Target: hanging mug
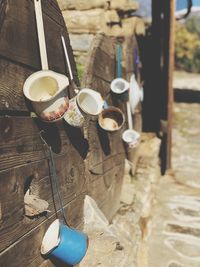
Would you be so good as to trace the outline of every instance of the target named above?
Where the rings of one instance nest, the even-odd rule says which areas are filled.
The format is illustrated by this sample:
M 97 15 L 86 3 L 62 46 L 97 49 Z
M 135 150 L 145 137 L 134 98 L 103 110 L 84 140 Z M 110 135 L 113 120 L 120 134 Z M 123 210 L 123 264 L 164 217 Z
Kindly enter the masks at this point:
M 88 88 L 82 88 L 75 97 L 70 100 L 69 107 L 64 117 L 65 121 L 72 126 L 77 127 L 82 127 L 86 121 L 87 121 L 92 117 L 97 117 L 100 113 L 102 111 L 104 102 L 100 93 Z
M 122 137 L 123 141 L 127 144 L 129 148 L 133 148 L 137 146 L 139 144 L 140 138 L 140 133 L 139 133 L 136 131 L 132 129 L 127 129 L 129 130 L 124 131 L 122 135 Z
M 127 91 L 128 90 L 130 85 L 129 84 L 125 79 L 121 78 L 118 78 L 114 79 L 111 83 L 111 90 L 112 92 L 117 94 L 121 94 Z
M 82 260 L 86 253 L 88 246 L 88 239 L 87 235 L 81 232 L 74 229 L 70 228 L 64 224 L 58 219 L 56 219 L 49 227 L 46 232 L 44 236 L 42 241 L 41 252 L 42 255 L 47 255 L 55 257 L 61 261 L 69 265 L 76 265 Z
M 81 112 L 78 106 L 76 101 L 77 101 L 75 96 L 74 98 L 70 99 L 69 103 L 69 107 L 67 111 L 64 116 L 64 120 L 70 125 L 74 127 L 83 127 L 84 124 L 86 120 L 82 113 Z
M 53 122 L 61 119 L 67 110 L 69 106 L 69 101 L 66 89 L 69 84 L 68 78 L 64 75 L 48 70 L 43 70 L 36 72 L 29 76 L 26 80 L 23 87 L 23 91 L 26 98 L 30 100 L 35 111 L 38 116 L 43 120 L 49 122 Z
M 77 95 L 77 98 L 76 98 L 78 106 L 82 113 L 84 117 L 95 117 L 99 115 L 103 109 L 104 101 L 100 93 L 88 88 L 83 88 L 82 91 L 81 89 Z
M 109 106 L 101 112 L 98 118 L 98 122 L 101 128 L 107 131 L 113 132 L 118 130 L 121 129 L 125 122 L 125 117 L 123 113 L 119 108 L 111 106 Z
M 69 102 L 67 95 L 66 89 L 69 84 L 69 80 L 65 75 L 49 70 L 48 62 L 44 29 L 42 11 L 41 0 L 34 0 L 35 13 L 40 52 L 40 56 L 42 68 L 42 70 L 34 73 L 27 78 L 24 84 L 23 88 L 23 92 L 26 98 L 30 100 L 35 111 L 38 116 L 43 120 L 47 122 L 53 122 L 61 119 L 68 108 Z

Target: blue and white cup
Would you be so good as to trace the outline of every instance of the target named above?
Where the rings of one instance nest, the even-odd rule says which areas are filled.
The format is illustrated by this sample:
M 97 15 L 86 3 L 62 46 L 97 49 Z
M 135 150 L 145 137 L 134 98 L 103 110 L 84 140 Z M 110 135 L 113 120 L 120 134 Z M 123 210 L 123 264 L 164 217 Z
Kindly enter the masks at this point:
M 56 219 L 49 227 L 46 232 L 43 238 L 41 249 L 41 254 L 43 255 L 47 255 L 52 256 L 69 265 L 76 265 L 82 260 L 86 253 L 88 246 L 88 239 L 87 235 L 81 232 L 74 229 L 70 228 L 64 224 L 58 219 Z

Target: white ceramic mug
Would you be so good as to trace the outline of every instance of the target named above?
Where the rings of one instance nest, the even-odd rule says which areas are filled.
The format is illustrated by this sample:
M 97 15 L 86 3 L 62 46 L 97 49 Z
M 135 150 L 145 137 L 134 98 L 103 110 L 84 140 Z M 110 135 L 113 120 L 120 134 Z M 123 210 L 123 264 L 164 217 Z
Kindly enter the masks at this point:
M 76 98 L 78 106 L 84 116 L 98 116 L 101 112 L 103 109 L 104 101 L 100 93 L 88 88 L 82 88 L 77 95 L 77 98 Z
M 46 44 L 44 30 L 42 11 L 41 0 L 34 0 L 35 13 L 40 52 L 40 56 L 42 68 L 42 70 L 34 73 L 27 78 L 23 86 L 23 90 L 25 97 L 31 101 L 37 115 L 43 120 L 47 122 L 53 122 L 61 119 L 68 108 L 69 102 L 66 89 L 69 84 L 69 80 L 65 75 L 49 70 L 48 65 L 48 61 L 46 48 Z
M 140 138 L 140 134 L 136 131 L 131 129 L 127 129 L 129 130 L 124 131 L 122 135 L 122 137 L 123 141 L 127 144 L 129 148 L 133 148 L 137 146 L 139 144 Z
M 111 91 L 117 94 L 121 94 L 127 91 L 128 90 L 130 85 L 125 79 L 121 78 L 117 78 L 113 80 L 111 84 Z
M 83 126 L 86 121 L 86 119 L 81 112 L 77 104 L 76 95 L 74 98 L 70 99 L 69 103 L 69 107 L 67 111 L 64 116 L 64 120 L 70 125 L 74 127 L 83 127 Z
M 53 122 L 62 118 L 64 114 L 67 110 L 69 106 L 69 100 L 67 95 L 67 91 L 66 89 L 69 84 L 68 78 L 64 75 L 48 70 L 42 70 L 37 72 L 36 72 L 29 76 L 26 80 L 23 87 L 23 91 L 26 98 L 30 100 L 35 111 L 38 116 L 43 120 L 49 122 Z
M 122 111 L 118 108 L 113 106 L 109 106 L 101 112 L 98 118 L 98 122 L 101 128 L 107 131 L 113 132 L 118 130 L 121 129 L 125 122 L 125 117 Z

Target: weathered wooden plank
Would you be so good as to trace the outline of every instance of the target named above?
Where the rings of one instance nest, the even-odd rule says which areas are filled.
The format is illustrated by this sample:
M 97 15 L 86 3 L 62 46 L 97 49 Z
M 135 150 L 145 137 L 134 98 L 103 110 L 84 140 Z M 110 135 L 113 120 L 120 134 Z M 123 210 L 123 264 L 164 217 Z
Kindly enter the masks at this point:
M 108 101 L 110 97 L 110 93 L 111 91 L 110 86 L 110 82 L 106 81 L 95 75 L 94 76 L 93 75 L 89 81 L 87 78 L 87 82 L 85 81 L 83 82 L 86 82 L 85 85 L 83 83 L 82 86 L 86 87 L 86 86 L 93 89 L 97 91 L 101 91 L 101 93 L 102 97 Z
M 32 74 L 31 70 L 19 65 L 12 63 L 6 59 L 0 58 L 0 110 L 3 111 L 9 111 L 13 110 L 24 111 L 28 111 L 32 110 L 31 106 L 29 105 L 28 101 L 26 101 L 22 91 L 24 82 L 28 76 Z
M 135 36 L 127 36 L 124 41 L 122 46 L 122 50 L 124 62 L 124 70 L 126 79 L 128 79 L 129 80 L 132 73 L 137 71 L 135 68 L 134 64 L 135 58 L 135 49 L 138 49 L 138 47 Z M 136 75 L 139 73 L 135 73 Z
M 40 255 L 40 247 L 45 231 L 50 224 L 55 218 L 55 214 L 47 219 L 35 228 L 33 229 L 7 249 L 0 254 L 0 266 L 5 267 L 25 267 L 29 266 L 33 267 L 40 266 L 44 262 L 44 258 Z M 69 220 L 70 225 L 77 228 L 78 226 L 81 227 L 80 222 L 82 222 L 83 214 L 83 210 L 84 194 L 78 197 L 67 205 L 65 208 L 66 213 Z M 51 266 L 50 264 L 46 266 Z
M 115 75 L 115 62 L 114 57 L 110 56 L 109 53 L 110 50 L 109 50 L 106 52 L 105 52 L 99 48 L 98 48 L 95 55 L 93 69 L 93 75 L 95 75 L 106 81 L 110 82 L 114 79 Z M 109 48 L 107 49 L 111 49 L 111 47 L 107 47 Z
M 65 204 L 77 196 L 76 195 L 85 190 L 86 181 L 85 180 L 85 168 L 83 160 L 86 156 L 88 147 L 87 141 L 84 138 L 82 132 L 78 129 L 72 128 L 61 122 L 54 125 L 45 124 L 40 121 L 25 117 L 23 118 L 1 117 L 0 122 L 1 127 L 0 138 L 1 155 L 0 156 L 0 170 L 5 170 L 0 172 L 0 190 L 1 216 L 0 237 L 5 239 L 1 244 L 4 248 L 39 223 L 44 219 L 44 217 L 32 223 L 24 217 L 24 185 L 28 177 L 33 178 L 36 194 L 50 203 L 50 210 L 52 207 L 52 199 L 49 180 L 49 171 L 47 161 L 47 154 L 39 136 L 39 131 L 43 129 L 46 133 L 46 141 L 51 145 L 54 152 L 58 174 L 61 180 L 63 200 Z M 8 169 L 28 162 L 33 163 L 11 169 Z M 10 236 L 6 232 L 9 228 Z
M 90 148 L 87 159 L 87 167 L 90 172 L 89 178 L 88 193 L 91 197 L 93 197 L 108 219 L 111 219 L 118 207 L 121 188 L 123 177 L 125 152 L 121 135 L 126 126 L 125 126 L 119 131 L 115 133 L 108 133 L 100 128 L 97 122 L 90 122 L 89 126 L 87 129 L 87 137 L 89 144 L 89 148 Z M 115 105 L 125 110 L 124 99 L 120 99 L 112 95 L 110 89 L 110 83 L 115 77 L 115 69 L 116 65 L 115 58 L 115 41 L 100 34 L 95 41 L 92 48 L 90 62 L 86 71 L 86 77 L 84 81 L 86 87 L 88 86 L 100 92 L 106 99 L 109 105 Z M 107 56 L 108 50 L 111 56 Z M 108 70 L 106 73 L 106 66 L 108 66 Z
M 87 156 L 88 145 L 87 141 L 84 137 L 80 129 L 77 129 L 69 126 L 63 121 L 58 122 L 53 124 L 48 124 L 43 122 L 38 119 L 34 119 L 26 117 L 0 117 L 0 170 L 3 170 L 28 163 L 41 160 L 46 158 L 46 156 L 43 145 L 40 138 L 39 132 L 44 129 L 47 142 L 51 145 L 55 155 L 64 155 L 68 154 L 69 160 L 75 158 L 76 158 L 76 161 L 83 164 L 83 159 Z
M 99 34 L 94 40 L 92 44 L 92 48 L 90 51 L 88 58 L 90 59 L 88 62 L 82 83 L 84 84 L 82 85 L 91 84 L 91 78 L 93 81 L 93 76 L 96 76 L 105 81 L 110 82 L 114 79 L 115 75 L 115 65 L 116 67 L 115 58 L 115 43 L 113 38 L 106 36 L 102 34 Z
M 36 218 L 30 219 L 26 218 L 24 212 L 24 196 L 27 190 L 30 189 L 31 193 L 42 199 L 46 200 L 49 204 L 50 215 L 55 212 L 51 182 L 49 165 L 47 160 L 43 160 L 39 162 L 32 163 L 0 172 L 0 205 L 1 209 L 0 214 L 1 214 L 0 221 L 0 234 L 2 242 L 0 244 L 0 252 L 14 242 L 19 238 L 45 220 L 46 218 L 45 214 Z M 55 161 L 60 191 L 64 205 L 65 205 L 86 190 L 86 185 L 85 168 L 82 161 L 76 156 L 65 154 L 57 157 Z M 56 208 L 61 209 L 57 198 L 55 195 L 57 203 Z M 54 194 L 56 194 L 55 190 Z
M 166 59 L 163 61 L 169 63 L 167 64 L 166 79 L 166 85 L 168 93 L 167 106 L 167 118 L 168 122 L 167 127 L 167 138 L 166 159 L 166 169 L 170 169 L 172 166 L 171 158 L 172 156 L 172 126 L 173 106 L 174 98 L 173 93 L 174 95 L 173 88 L 173 77 L 174 65 L 175 35 L 175 20 L 174 16 L 175 10 L 175 1 L 170 1 L 169 5 L 168 6 L 165 11 L 165 15 L 166 25 L 168 31 L 166 35 L 167 43 L 166 49 L 164 53 L 166 58 Z
M 115 163 L 118 163 L 118 161 L 123 161 L 124 157 L 124 148 L 123 143 L 121 137 L 121 131 L 114 133 L 109 133 L 100 128 L 97 123 L 91 122 L 90 125 L 87 130 L 88 132 L 88 136 L 87 136 L 89 144 L 90 149 L 90 153 L 89 153 L 87 158 L 88 162 L 88 167 L 91 172 L 98 174 L 103 174 L 105 169 L 107 169 L 106 165 L 110 165 L 110 168 L 114 167 Z M 109 163 L 106 162 L 108 161 Z
M 34 68 L 39 69 L 41 68 L 38 43 L 36 26 L 33 1 L 27 0 L 29 1 L 18 0 L 17 3 L 12 1 L 7 1 L 7 6 L 5 16 L 1 28 L 0 51 L 0 55 L 1 55 L 10 59 Z M 64 28 L 64 20 L 62 26 L 56 22 L 62 20 L 61 13 L 55 7 L 55 2 L 51 1 L 42 1 L 43 9 L 47 48 L 49 59 L 49 64 L 50 70 L 57 67 L 57 71 L 63 71 L 65 66 L 63 58 L 61 55 L 63 53 L 61 44 L 60 35 Z
M 41 68 L 39 49 L 34 10 L 34 6 L 33 1 L 29 0 L 26 1 L 18 0 L 17 3 L 12 1 L 3 1 L 4 5 L 2 19 L 0 26 L 1 31 L 0 46 L 0 94 L 1 98 L 0 103 L 0 110 L 4 110 L 12 111 L 16 110 L 21 111 L 25 111 L 30 110 L 30 106 L 27 107 L 22 91 L 24 81 L 33 71 L 42 69 Z M 69 77 L 69 73 L 66 65 L 60 35 L 64 35 L 69 55 L 73 73 L 76 83 L 78 83 L 77 74 L 73 54 L 68 35 L 63 18 L 56 1 L 52 0 L 50 1 L 44 0 L 42 2 L 44 18 L 45 29 L 47 48 L 47 52 L 49 64 L 49 68 L 55 71 L 65 74 Z M 69 87 L 69 94 L 72 95 L 72 89 Z
M 95 200 L 100 208 L 109 220 L 111 220 L 113 216 L 119 207 L 120 194 L 121 192 L 123 179 L 124 169 L 124 164 L 122 161 L 122 163 L 118 165 L 116 164 L 113 168 L 109 170 L 99 177 L 99 176 L 91 174 L 90 177 L 90 181 L 89 190 L 88 194 Z

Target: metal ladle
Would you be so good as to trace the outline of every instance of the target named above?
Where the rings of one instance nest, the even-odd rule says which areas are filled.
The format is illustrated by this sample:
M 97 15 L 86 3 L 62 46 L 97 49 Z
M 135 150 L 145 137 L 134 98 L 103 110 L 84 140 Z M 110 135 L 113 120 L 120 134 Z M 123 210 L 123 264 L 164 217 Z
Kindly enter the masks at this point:
M 42 13 L 41 0 L 34 0 L 37 30 L 39 42 L 40 58 L 41 60 L 42 70 L 34 73 L 27 78 L 24 84 L 23 91 L 25 96 L 31 101 L 36 113 L 44 120 L 50 122 L 61 119 L 64 114 L 68 108 L 69 102 L 67 95 L 66 88 L 69 84 L 69 80 L 65 75 L 49 70 L 48 63 L 46 47 L 43 19 Z
M 77 127 L 82 127 L 86 121 L 87 122 L 91 117 L 97 117 L 103 109 L 103 106 L 104 102 L 100 93 L 94 90 L 87 88 L 83 88 L 79 91 L 76 85 L 75 85 L 72 72 L 69 58 L 64 38 L 65 37 L 61 36 L 62 43 L 65 56 L 68 67 L 71 82 L 76 96 L 69 100 L 69 108 L 64 117 L 65 121 L 72 126 Z
M 127 100 L 127 109 L 128 125 L 128 129 L 123 132 L 122 137 L 123 141 L 127 144 L 129 148 L 133 148 L 137 146 L 139 142 L 140 137 L 140 133 L 136 132 L 138 131 L 133 130 L 132 119 L 130 104 L 129 100 L 128 102 Z

